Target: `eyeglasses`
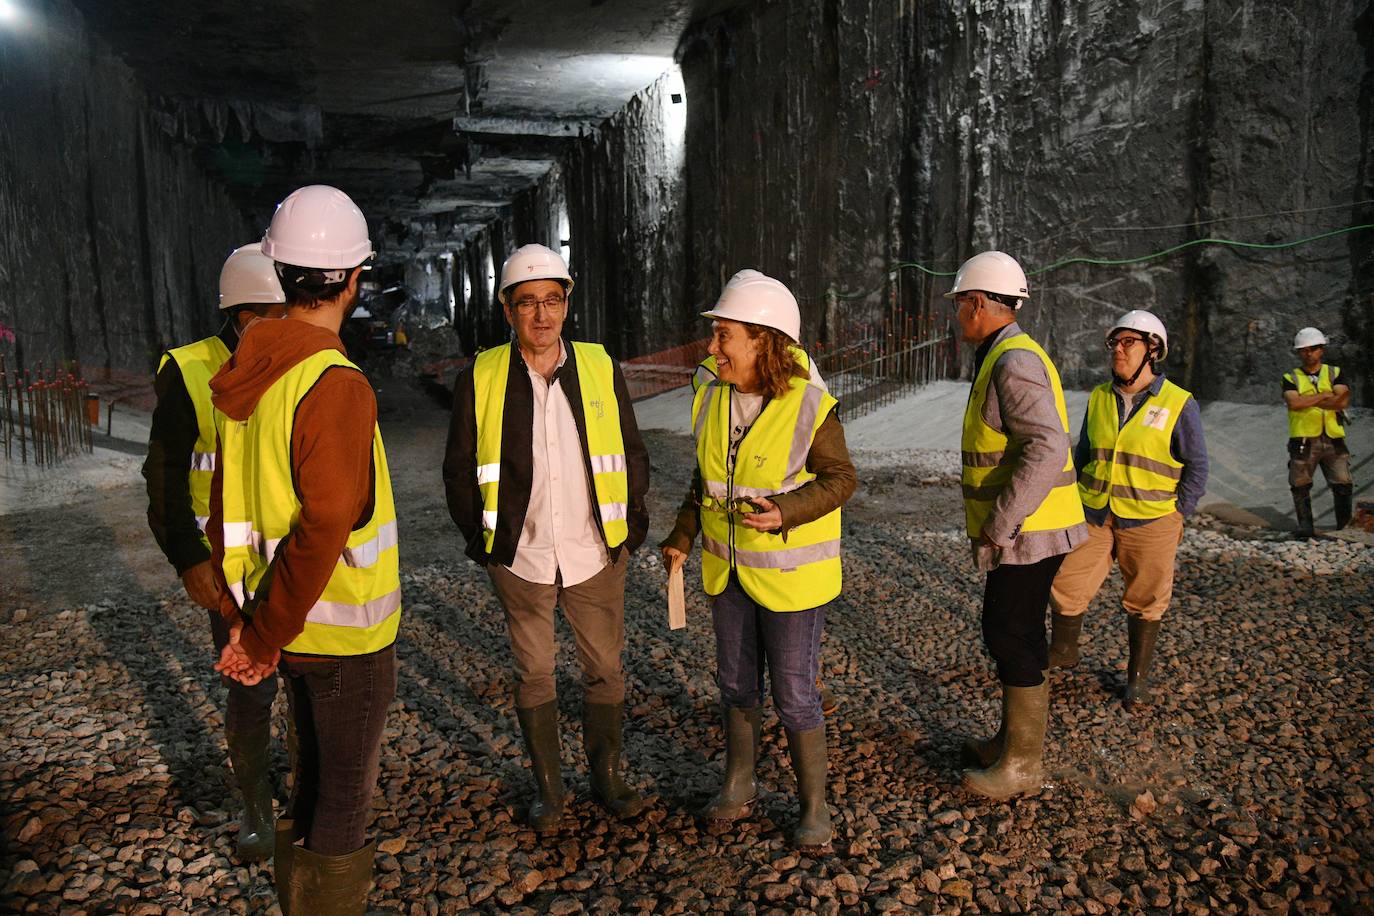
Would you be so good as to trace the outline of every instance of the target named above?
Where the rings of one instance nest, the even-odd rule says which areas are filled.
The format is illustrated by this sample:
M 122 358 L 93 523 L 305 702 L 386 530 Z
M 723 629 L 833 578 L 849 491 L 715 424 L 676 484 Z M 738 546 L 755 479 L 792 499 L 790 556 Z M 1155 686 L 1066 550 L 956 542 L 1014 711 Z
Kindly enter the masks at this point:
M 539 299 L 528 297 L 517 300 L 510 305 L 517 312 L 524 315 L 532 314 L 537 307 L 545 311 L 553 312 L 562 308 L 567 301 L 565 296 L 555 294 Z
M 740 516 L 754 514 L 762 511 L 751 499 L 743 497 L 737 497 L 725 499 L 709 496 L 703 496 L 700 502 L 700 507 L 706 510 L 728 515 L 732 514 Z
M 1143 345 L 1146 341 L 1140 337 L 1130 336 L 1118 336 L 1108 338 L 1105 343 L 1106 348 L 1110 351 L 1120 347 L 1124 350 L 1129 351 L 1138 345 Z

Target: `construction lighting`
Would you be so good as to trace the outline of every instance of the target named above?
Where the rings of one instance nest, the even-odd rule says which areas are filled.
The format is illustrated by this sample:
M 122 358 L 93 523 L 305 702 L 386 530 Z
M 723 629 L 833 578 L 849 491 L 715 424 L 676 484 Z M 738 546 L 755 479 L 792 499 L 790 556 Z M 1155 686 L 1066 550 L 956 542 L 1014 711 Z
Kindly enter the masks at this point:
M 22 13 L 18 6 L 8 0 L 0 0 L 0 25 L 18 25 L 22 17 Z

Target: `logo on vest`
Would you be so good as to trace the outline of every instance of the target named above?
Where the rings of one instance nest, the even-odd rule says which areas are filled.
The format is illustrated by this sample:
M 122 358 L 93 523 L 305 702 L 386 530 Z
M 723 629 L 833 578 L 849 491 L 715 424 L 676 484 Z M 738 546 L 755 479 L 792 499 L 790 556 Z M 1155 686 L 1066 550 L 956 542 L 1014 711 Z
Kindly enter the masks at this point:
M 767 455 L 757 455 L 752 456 L 756 463 L 756 469 L 761 469 L 767 460 Z
M 1146 427 L 1165 431 L 1171 412 L 1168 408 L 1157 406 L 1151 406 L 1146 409 L 1142 421 L 1142 425 Z
M 597 420 L 604 419 L 604 402 L 600 399 L 589 401 L 589 405 L 596 413 Z

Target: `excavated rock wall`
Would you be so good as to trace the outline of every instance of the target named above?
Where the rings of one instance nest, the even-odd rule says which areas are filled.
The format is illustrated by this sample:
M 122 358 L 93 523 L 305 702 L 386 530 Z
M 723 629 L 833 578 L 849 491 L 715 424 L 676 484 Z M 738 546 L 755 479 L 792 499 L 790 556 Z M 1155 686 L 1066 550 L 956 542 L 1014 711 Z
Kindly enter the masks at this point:
M 86 27 L 65 0 L 25 5 L 32 18 L 18 28 L 0 30 L 0 323 L 13 330 L 15 341 L 0 340 L 0 346 L 27 365 L 77 359 L 89 376 L 101 369 L 151 373 L 163 347 L 188 342 L 217 330 L 217 279 L 224 258 L 233 248 L 256 237 L 236 204 L 194 165 L 190 152 L 174 144 L 154 125 L 146 98 L 131 72 Z

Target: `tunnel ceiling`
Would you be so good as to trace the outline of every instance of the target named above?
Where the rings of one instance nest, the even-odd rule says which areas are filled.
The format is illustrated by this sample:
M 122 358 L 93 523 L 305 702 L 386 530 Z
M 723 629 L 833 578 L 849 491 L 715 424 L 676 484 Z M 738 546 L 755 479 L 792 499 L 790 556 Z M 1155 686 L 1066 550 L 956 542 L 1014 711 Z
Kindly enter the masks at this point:
M 352 194 L 367 214 L 401 224 L 427 217 L 455 234 L 488 221 L 515 194 L 535 182 L 578 134 L 592 129 L 667 69 L 679 37 L 689 21 L 741 4 L 732 0 L 389 0 L 283 0 L 218 3 L 169 0 L 75 0 L 88 23 L 140 74 L 165 132 L 194 145 L 205 167 L 220 176 L 258 219 L 265 221 L 276 201 L 305 180 L 336 184 Z

